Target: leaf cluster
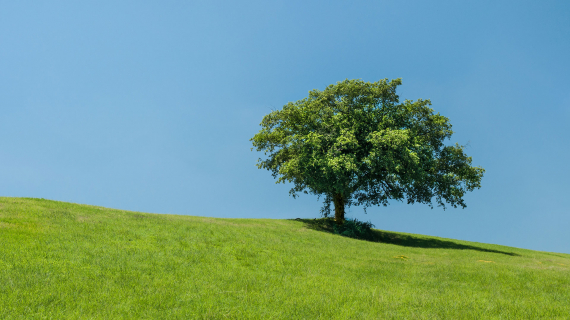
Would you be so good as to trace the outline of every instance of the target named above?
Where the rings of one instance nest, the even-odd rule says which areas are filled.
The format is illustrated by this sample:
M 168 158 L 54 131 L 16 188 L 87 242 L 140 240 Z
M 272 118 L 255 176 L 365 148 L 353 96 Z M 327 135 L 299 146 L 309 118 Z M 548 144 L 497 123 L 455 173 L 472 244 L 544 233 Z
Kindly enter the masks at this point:
M 324 196 L 323 215 L 328 216 L 333 195 L 341 193 L 347 205 L 362 205 L 366 208 L 375 205 L 388 205 L 389 200 L 424 203 L 432 206 L 432 198 L 439 206 L 466 207 L 463 198 L 466 192 L 478 188 L 485 169 L 471 166 L 472 159 L 464 153 L 464 147 L 457 144 L 449 146 L 443 144 L 453 133 L 448 119 L 430 108 L 430 100 L 406 100 L 400 103 L 396 90 L 402 79 L 390 80 L 384 79 L 373 83 L 349 79 L 329 86 L 324 90 L 311 90 L 307 98 L 286 104 L 281 110 L 275 110 L 263 118 L 260 131 L 251 139 L 254 148 L 265 153 L 267 159 L 258 159 L 257 168 L 270 170 L 279 183 L 289 182 L 294 184 L 289 193 L 294 197 L 301 192 Z

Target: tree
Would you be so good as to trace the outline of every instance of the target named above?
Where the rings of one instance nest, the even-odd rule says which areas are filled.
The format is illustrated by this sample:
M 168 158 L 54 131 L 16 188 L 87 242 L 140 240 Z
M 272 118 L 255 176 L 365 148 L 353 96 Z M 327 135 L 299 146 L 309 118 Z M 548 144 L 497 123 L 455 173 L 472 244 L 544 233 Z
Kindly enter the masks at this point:
M 294 186 L 289 193 L 295 198 L 300 191 L 324 197 L 324 205 L 321 211 L 325 217 L 329 216 L 331 201 L 334 205 L 336 223 L 344 223 L 345 206 L 362 205 L 366 208 L 375 205 L 387 206 L 391 199 L 410 203 L 424 203 L 433 208 L 432 199 L 445 209 L 445 202 L 454 207 L 466 207 L 463 198 L 466 192 L 479 188 L 485 169 L 471 166 L 472 159 L 464 153 L 464 147 L 457 144 L 449 146 L 444 145 L 444 140 L 450 138 L 453 133 L 448 119 L 430 108 L 430 100 L 405 101 L 401 104 L 395 90 L 401 83 L 401 79 L 390 80 L 385 79 L 373 83 L 349 79 L 327 87 L 324 91 L 312 90 L 307 98 L 286 104 L 281 110 L 276 110 L 266 115 L 261 122 L 261 130 L 250 140 L 257 151 L 263 151 L 268 158 L 258 160 L 257 168 L 270 170 L 274 178 L 278 178 L 277 183 L 292 182 Z

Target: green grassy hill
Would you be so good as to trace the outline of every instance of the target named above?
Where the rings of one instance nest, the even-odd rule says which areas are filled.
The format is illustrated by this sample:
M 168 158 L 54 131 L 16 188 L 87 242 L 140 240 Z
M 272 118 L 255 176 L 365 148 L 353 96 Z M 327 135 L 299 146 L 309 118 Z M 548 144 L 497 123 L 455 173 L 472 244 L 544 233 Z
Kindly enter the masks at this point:
M 187 216 L 150 214 L 117 210 L 45 200 L 21 198 L 0 198 L 0 319 L 129 319 L 152 318 L 175 319 L 336 319 L 494 319 L 570 319 L 570 255 L 533 251 L 502 246 L 375 230 L 376 241 L 355 240 L 329 233 L 326 220 L 221 219 Z

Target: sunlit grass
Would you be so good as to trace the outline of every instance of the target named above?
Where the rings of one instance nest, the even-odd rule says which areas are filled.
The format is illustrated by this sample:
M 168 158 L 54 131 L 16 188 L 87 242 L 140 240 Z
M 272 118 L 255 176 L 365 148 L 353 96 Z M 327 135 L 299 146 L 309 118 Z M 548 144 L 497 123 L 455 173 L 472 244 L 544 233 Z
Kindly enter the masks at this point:
M 0 198 L 0 319 L 7 319 L 90 319 L 152 318 L 175 319 L 199 318 L 272 319 L 349 319 L 386 318 L 437 319 L 523 318 L 566 319 L 570 312 L 570 255 L 534 251 L 501 246 L 376 230 L 373 241 L 356 240 L 332 234 L 329 220 L 296 220 L 226 219 L 138 213 L 38 199 Z

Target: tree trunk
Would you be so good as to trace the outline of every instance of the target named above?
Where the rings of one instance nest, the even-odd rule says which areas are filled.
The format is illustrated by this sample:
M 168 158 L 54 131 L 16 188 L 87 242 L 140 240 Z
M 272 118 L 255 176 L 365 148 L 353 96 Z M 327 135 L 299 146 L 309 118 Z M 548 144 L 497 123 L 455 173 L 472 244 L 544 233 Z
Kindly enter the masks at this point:
M 340 193 L 335 193 L 333 197 L 333 200 L 335 208 L 335 220 L 338 225 L 340 225 L 344 223 L 345 219 L 345 201 L 343 197 Z

